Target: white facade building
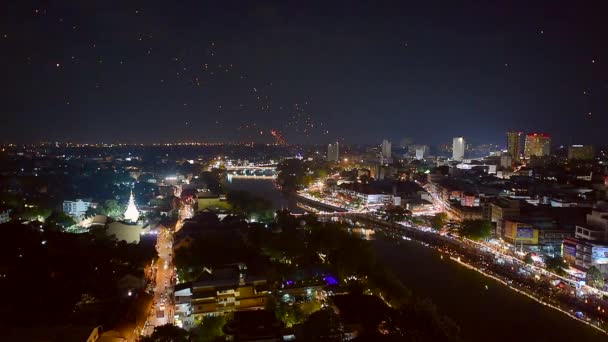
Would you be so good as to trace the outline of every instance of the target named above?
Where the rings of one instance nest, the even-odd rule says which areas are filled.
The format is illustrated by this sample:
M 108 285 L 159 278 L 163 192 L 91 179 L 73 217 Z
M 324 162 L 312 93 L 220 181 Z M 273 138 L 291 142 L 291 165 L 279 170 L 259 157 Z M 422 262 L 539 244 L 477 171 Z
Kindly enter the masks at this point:
M 75 201 L 63 201 L 63 212 L 71 216 L 79 217 L 80 216 L 84 216 L 87 210 L 91 207 L 96 208 L 96 203 L 84 201 L 80 199 L 76 199 Z
M 415 158 L 418 160 L 424 159 L 424 158 L 428 153 L 428 151 L 429 149 L 427 145 L 420 145 L 416 147 L 415 152 Z
M 385 139 L 382 142 L 381 149 L 382 157 L 385 159 L 391 159 L 392 155 L 391 142 Z
M 327 159 L 327 161 L 338 161 L 339 159 L 339 143 L 337 142 L 334 144 L 328 144 Z
M 10 210 L 0 210 L 0 224 L 6 223 L 10 221 L 11 220 L 10 215 Z
M 457 137 L 453 138 L 453 147 L 452 160 L 457 161 L 461 161 L 464 159 L 465 151 L 465 142 L 464 137 Z

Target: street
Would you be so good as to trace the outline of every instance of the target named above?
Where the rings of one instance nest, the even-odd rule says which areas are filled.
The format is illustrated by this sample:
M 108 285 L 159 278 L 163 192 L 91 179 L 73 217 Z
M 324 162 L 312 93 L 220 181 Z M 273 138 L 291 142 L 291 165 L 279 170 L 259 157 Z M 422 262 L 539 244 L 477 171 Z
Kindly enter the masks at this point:
M 152 309 L 144 331 L 144 335 L 150 335 L 153 331 L 154 327 L 170 323 L 173 323 L 173 287 L 175 279 L 175 274 L 172 259 L 172 249 L 173 237 L 172 232 L 168 229 L 163 229 L 158 234 L 156 247 L 158 254 L 158 258 L 154 267 L 153 283 L 154 301 Z

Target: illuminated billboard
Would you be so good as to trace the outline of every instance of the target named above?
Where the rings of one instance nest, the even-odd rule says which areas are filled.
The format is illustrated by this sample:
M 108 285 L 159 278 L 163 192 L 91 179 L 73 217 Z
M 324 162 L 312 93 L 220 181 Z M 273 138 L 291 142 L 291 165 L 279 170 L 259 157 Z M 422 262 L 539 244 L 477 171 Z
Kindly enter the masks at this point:
M 573 256 L 571 257 L 576 257 L 576 251 L 577 249 L 575 244 L 571 244 L 564 242 L 563 245 L 563 254 Z
M 592 249 L 592 263 L 595 264 L 608 264 L 608 246 L 594 246 Z
M 511 243 L 538 244 L 538 237 L 539 233 L 538 230 L 531 225 L 526 223 L 509 220 L 505 220 L 505 229 L 504 236 L 505 240 Z
M 534 238 L 534 230 L 533 228 L 523 227 L 517 227 L 516 238 L 521 239 L 530 239 Z

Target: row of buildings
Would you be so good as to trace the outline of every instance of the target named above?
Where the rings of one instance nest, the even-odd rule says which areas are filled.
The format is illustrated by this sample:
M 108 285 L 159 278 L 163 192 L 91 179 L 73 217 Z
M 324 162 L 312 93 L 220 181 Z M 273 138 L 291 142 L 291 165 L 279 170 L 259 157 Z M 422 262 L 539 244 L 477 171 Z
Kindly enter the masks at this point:
M 507 151 L 500 154 L 476 160 L 463 160 L 461 152 L 464 147 L 462 137 L 454 138 L 452 160 L 446 164 L 447 172 L 435 172 L 428 174 L 424 186 L 431 195 L 435 206 L 443 210 L 454 220 L 478 219 L 490 221 L 494 228 L 493 237 L 510 245 L 513 249 L 524 252 L 531 251 L 552 255 L 562 255 L 573 266 L 585 271 L 593 265 L 608 277 L 608 214 L 607 171 L 603 164 L 594 162 L 595 154 L 592 146 L 582 145 L 572 145 L 568 147 L 567 156 L 556 157 L 550 152 L 551 137 L 543 133 L 529 133 L 522 142 L 522 132 L 507 132 Z
M 545 133 L 529 133 L 524 136 L 523 132 L 511 131 L 507 133 L 507 148 L 504 156 L 510 157 L 509 163 L 520 164 L 523 158 L 528 159 L 535 157 L 549 156 L 551 153 L 551 138 L 549 134 Z M 591 160 L 594 156 L 594 149 L 592 145 L 570 145 L 568 148 L 568 160 Z M 453 137 L 451 149 L 451 160 L 459 162 L 465 160 L 466 152 L 469 147 L 464 137 Z M 378 155 L 380 163 L 391 161 L 393 156 L 391 142 L 385 139 L 381 143 Z M 410 145 L 408 153 L 416 157 L 415 159 L 420 160 L 428 156 L 430 149 L 428 145 Z M 328 144 L 326 160 L 336 162 L 340 160 L 340 153 L 339 142 Z
M 545 133 L 530 133 L 525 136 L 525 140 L 523 144 L 523 155 L 528 159 L 534 156 L 538 157 L 549 156 L 551 152 L 551 136 Z M 507 133 L 507 154 L 511 157 L 514 162 L 520 162 L 522 155 L 522 132 L 511 131 Z M 594 158 L 594 149 L 592 145 L 570 145 L 568 148 L 568 160 L 590 160 Z

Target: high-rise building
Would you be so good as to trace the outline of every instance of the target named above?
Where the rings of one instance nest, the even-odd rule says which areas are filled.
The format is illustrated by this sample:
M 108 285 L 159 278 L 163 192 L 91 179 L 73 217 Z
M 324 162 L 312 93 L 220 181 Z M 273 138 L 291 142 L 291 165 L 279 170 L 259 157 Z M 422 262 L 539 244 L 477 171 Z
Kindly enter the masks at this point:
M 510 156 L 514 162 L 520 161 L 521 151 L 521 142 L 522 132 L 509 131 L 511 132 L 507 132 L 507 151 Z
M 452 156 L 452 160 L 457 161 L 461 161 L 464 159 L 465 151 L 465 142 L 464 137 L 454 137 L 453 140 Z
M 594 147 L 591 145 L 572 145 L 568 147 L 568 160 L 591 160 L 595 157 L 594 151 Z
M 390 159 L 392 155 L 391 146 L 391 142 L 385 139 L 382 141 L 382 145 L 381 149 L 382 153 L 382 157 L 386 159 Z
M 334 144 L 328 144 L 327 159 L 327 161 L 338 161 L 339 159 L 339 143 L 337 142 Z
M 423 159 L 428 153 L 429 149 L 430 148 L 426 145 L 416 145 L 415 150 L 415 158 L 419 160 Z
M 550 154 L 550 149 L 551 139 L 549 135 L 545 133 L 530 133 L 526 135 L 525 144 L 525 157 L 529 158 L 533 156 L 546 156 Z

